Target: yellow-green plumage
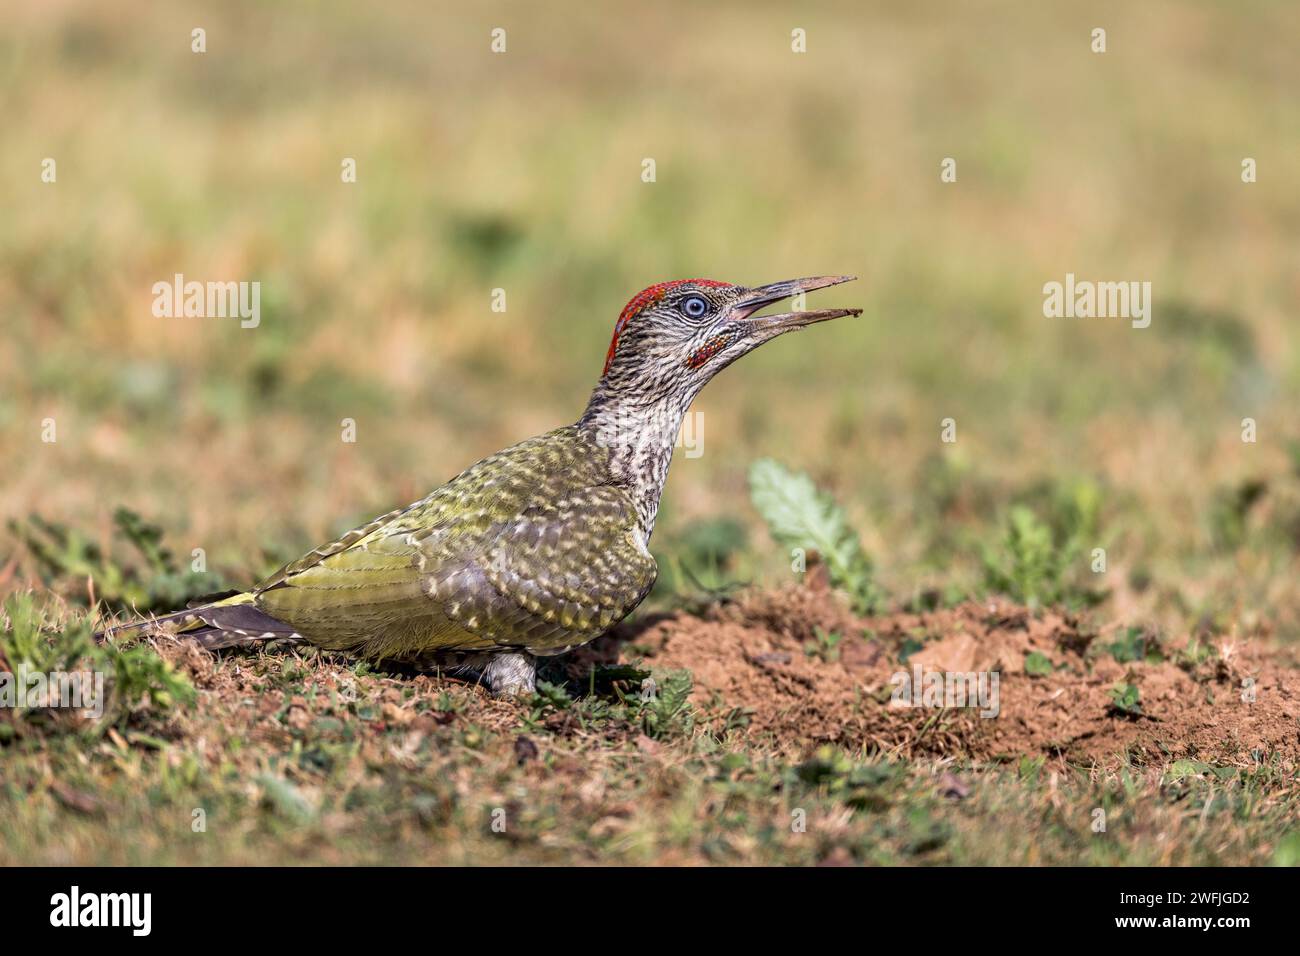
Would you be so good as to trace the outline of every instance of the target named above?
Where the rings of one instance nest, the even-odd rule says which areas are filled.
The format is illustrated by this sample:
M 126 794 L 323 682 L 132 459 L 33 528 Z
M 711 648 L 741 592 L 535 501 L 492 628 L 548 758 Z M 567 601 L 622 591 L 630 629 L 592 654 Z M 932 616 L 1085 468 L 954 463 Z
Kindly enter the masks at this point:
M 477 463 L 418 502 L 380 518 L 282 568 L 257 587 L 229 603 L 251 604 L 318 646 L 374 658 L 413 659 L 448 650 L 520 649 L 536 654 L 553 653 L 590 640 L 619 621 L 643 599 L 655 580 L 656 564 L 646 549 L 634 502 L 627 491 L 611 483 L 610 451 L 578 426 L 568 426 L 509 448 Z

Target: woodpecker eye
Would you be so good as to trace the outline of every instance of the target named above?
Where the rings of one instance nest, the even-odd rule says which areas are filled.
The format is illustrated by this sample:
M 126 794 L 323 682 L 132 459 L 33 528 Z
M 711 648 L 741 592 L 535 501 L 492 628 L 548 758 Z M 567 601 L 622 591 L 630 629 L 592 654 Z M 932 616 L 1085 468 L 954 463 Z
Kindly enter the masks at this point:
M 681 308 L 685 315 L 692 318 L 699 318 L 705 315 L 708 310 L 708 303 L 704 298 L 698 295 L 692 295 L 685 298 L 681 304 Z

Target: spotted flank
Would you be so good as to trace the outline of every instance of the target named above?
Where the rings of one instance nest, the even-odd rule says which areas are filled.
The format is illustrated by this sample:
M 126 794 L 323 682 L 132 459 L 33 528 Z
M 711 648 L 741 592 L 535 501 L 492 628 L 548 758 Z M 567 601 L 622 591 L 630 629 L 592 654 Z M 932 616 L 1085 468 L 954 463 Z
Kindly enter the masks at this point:
M 574 425 L 528 440 L 480 462 L 421 500 L 376 519 L 284 566 L 251 591 L 144 623 L 144 627 L 168 628 L 213 650 L 270 640 L 300 641 L 370 659 L 410 661 L 445 658 L 451 653 L 552 655 L 587 642 L 612 627 L 640 602 L 654 582 L 658 569 L 645 544 L 651 513 L 610 474 L 614 454 L 589 431 Z

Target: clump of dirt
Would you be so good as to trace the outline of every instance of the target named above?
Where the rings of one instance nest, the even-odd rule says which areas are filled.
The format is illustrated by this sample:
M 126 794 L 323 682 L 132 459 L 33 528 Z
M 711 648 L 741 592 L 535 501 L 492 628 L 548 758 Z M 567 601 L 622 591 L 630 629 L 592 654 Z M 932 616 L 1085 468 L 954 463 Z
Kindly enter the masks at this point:
M 746 709 L 750 739 L 766 734 L 777 749 L 800 751 L 822 743 L 872 747 L 902 756 L 929 755 L 995 759 L 1042 755 L 1085 766 L 1112 766 L 1126 758 L 1138 763 L 1163 764 L 1188 757 L 1218 766 L 1244 766 L 1276 755 L 1291 761 L 1300 755 L 1300 670 L 1264 648 L 1214 640 L 1211 654 L 1178 654 L 1178 643 L 1124 663 L 1072 615 L 1049 609 L 1036 612 L 1004 601 L 972 602 L 948 609 L 858 618 L 830 590 L 804 587 L 771 592 L 754 591 L 695 615 L 680 613 L 660 617 L 620 637 L 624 659 L 642 655 L 651 667 L 692 671 L 696 700 Z M 951 684 L 954 694 L 934 693 L 936 675 L 983 674 L 988 698 L 975 702 L 975 683 Z M 920 675 L 916 695 L 898 694 Z M 973 691 L 964 702 L 957 691 Z

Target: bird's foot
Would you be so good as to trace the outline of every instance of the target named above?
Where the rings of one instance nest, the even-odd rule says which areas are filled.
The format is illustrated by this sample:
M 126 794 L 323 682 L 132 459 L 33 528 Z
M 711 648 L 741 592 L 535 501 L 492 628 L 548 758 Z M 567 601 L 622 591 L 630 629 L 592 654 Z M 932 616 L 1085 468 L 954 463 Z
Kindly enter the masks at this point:
M 530 694 L 535 691 L 536 657 L 525 653 L 502 653 L 494 655 L 482 670 L 482 680 L 494 696 L 503 697 Z

